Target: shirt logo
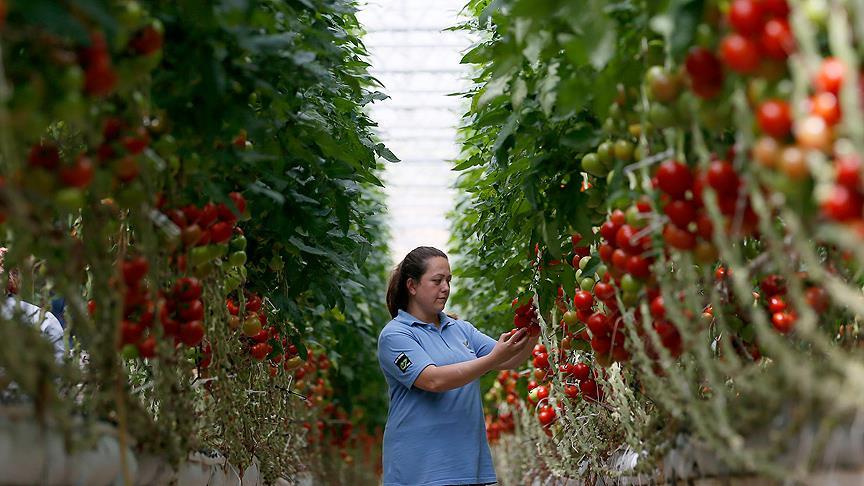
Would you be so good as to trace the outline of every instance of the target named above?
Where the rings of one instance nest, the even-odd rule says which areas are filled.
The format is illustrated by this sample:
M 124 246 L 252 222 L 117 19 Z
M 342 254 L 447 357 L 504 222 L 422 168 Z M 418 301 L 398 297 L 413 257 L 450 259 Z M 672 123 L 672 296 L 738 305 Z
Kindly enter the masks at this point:
M 404 373 L 410 367 L 412 363 L 405 353 L 400 353 L 397 357 L 394 362 L 399 369 Z

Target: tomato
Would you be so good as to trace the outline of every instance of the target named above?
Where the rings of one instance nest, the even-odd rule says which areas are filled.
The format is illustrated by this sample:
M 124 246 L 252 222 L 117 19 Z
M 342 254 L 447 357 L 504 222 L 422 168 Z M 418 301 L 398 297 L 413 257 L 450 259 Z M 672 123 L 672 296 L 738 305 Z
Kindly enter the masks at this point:
M 265 342 L 267 342 L 270 337 L 270 332 L 269 334 L 268 330 L 261 328 L 263 329 L 253 336 L 251 336 L 253 341 L 260 343 Z
M 582 394 L 586 399 L 595 400 L 595 401 L 599 399 L 598 387 L 596 381 L 592 379 L 587 379 L 580 382 L 579 387 Z
M 610 221 L 614 223 L 616 227 L 620 227 L 621 225 L 625 224 L 626 220 L 626 214 L 619 209 L 615 209 L 610 215 Z M 617 234 L 617 228 L 616 231 Z
M 678 79 L 675 75 L 668 72 L 660 66 L 653 66 L 646 72 L 646 80 L 648 83 L 650 93 L 654 99 L 663 103 L 669 103 L 675 100 L 678 96 L 680 89 Z
M 860 158 L 856 155 L 848 155 L 838 157 L 835 162 L 836 178 L 836 183 L 852 190 L 856 190 L 860 187 L 861 183 L 860 175 L 862 163 Z
M 55 170 L 60 163 L 60 155 L 58 147 L 56 145 L 48 143 L 32 145 L 29 153 L 28 160 L 30 166 L 43 168 L 47 170 Z
M 759 68 L 760 62 L 760 56 L 759 49 L 756 43 L 749 39 L 739 34 L 730 34 L 723 39 L 720 49 L 722 59 L 729 68 L 741 74 L 747 74 L 755 72 Z
M 796 43 L 787 20 L 783 19 L 772 19 L 765 23 L 760 40 L 761 51 L 765 55 L 774 59 L 783 60 L 796 50 Z
M 179 318 L 186 322 L 200 320 L 204 319 L 204 309 L 202 301 L 199 298 L 194 300 L 180 302 L 177 307 Z
M 233 231 L 232 224 L 225 222 L 217 222 L 212 225 L 209 230 L 210 237 L 211 243 L 220 243 L 227 242 L 231 238 Z
M 786 312 L 777 312 L 772 315 L 772 319 L 771 321 L 774 328 L 779 332 L 783 334 L 787 334 L 793 329 L 796 319 L 794 315 L 790 313 Z
M 781 151 L 779 163 L 780 169 L 792 180 L 801 180 L 809 176 L 809 172 L 804 152 L 795 146 L 790 146 Z
M 650 277 L 651 273 L 650 267 L 651 263 L 649 260 L 639 255 L 631 255 L 627 262 L 627 272 L 633 276 L 640 279 L 646 279 Z
M 129 154 L 134 155 L 138 155 L 146 149 L 150 142 L 149 136 L 146 130 L 143 127 L 138 130 L 138 134 L 135 136 L 126 136 L 122 138 L 121 143 Z
M 659 188 L 664 192 L 674 199 L 683 199 L 687 191 L 691 189 L 693 185 L 693 178 L 689 168 L 685 165 L 675 160 L 668 160 L 661 163 L 656 174 Z
M 611 260 L 614 268 L 621 271 L 626 271 L 626 267 L 628 258 L 628 254 L 623 250 L 618 248 L 613 251 Z
M 633 143 L 629 141 L 625 140 L 617 140 L 614 145 L 614 154 L 616 159 L 628 162 L 633 159 L 634 147 Z
M 197 224 L 192 223 L 181 230 L 181 240 L 185 246 L 193 246 L 197 244 L 202 239 L 203 233 L 201 227 Z
M 81 155 L 76 160 L 72 166 L 60 169 L 60 177 L 64 184 L 69 187 L 82 188 L 89 186 L 92 181 L 95 171 L 92 162 L 88 157 Z
M 550 407 L 543 409 L 538 415 L 538 419 L 542 426 L 547 427 L 556 420 L 556 413 L 554 409 Z
M 805 297 L 809 306 L 811 306 L 818 314 L 828 309 L 829 301 L 827 293 L 822 287 L 808 287 L 805 292 Z
M 563 314 L 562 318 L 564 322 L 567 326 L 571 326 L 575 325 L 578 321 L 577 315 L 576 312 L 572 311 L 568 311 Z
M 252 294 L 247 299 L 245 307 L 247 312 L 257 312 L 261 309 L 262 303 L 262 299 L 258 295 Z M 533 308 L 533 303 L 530 303 L 526 305 L 529 313 Z
M 615 290 L 613 286 L 607 283 L 603 282 L 598 282 L 595 286 L 593 290 L 596 297 L 601 300 L 604 301 L 608 300 L 614 297 L 615 293 Z
M 202 286 L 199 280 L 193 277 L 183 277 L 178 279 L 174 286 L 173 291 L 174 296 L 183 301 L 189 301 L 199 299 L 202 293 Z
M 814 86 L 817 91 L 825 92 L 829 92 L 837 96 L 843 83 L 846 72 L 845 66 L 841 60 L 833 57 L 828 57 L 823 60 L 819 70 L 814 80 Z
M 695 235 L 686 230 L 679 228 L 671 223 L 664 226 L 663 235 L 664 241 L 671 247 L 681 250 L 690 250 L 694 248 L 696 243 Z
M 864 199 L 860 193 L 841 185 L 836 185 L 832 189 L 827 199 L 822 203 L 821 208 L 824 214 L 831 219 L 842 222 L 857 219 L 862 216 L 862 204 L 864 204 Z
M 590 377 L 591 371 L 588 365 L 580 362 L 575 364 L 571 366 L 570 371 L 571 374 L 576 380 L 581 381 L 587 380 Z
M 650 304 L 649 309 L 651 316 L 657 319 L 663 319 L 666 313 L 665 308 L 664 301 L 663 297 L 658 295 L 652 300 Z
M 613 255 L 614 249 L 611 245 L 605 243 L 600 245 L 598 249 L 598 254 L 602 261 L 607 262 L 611 261 Z
M 575 292 L 573 301 L 576 308 L 580 310 L 587 310 L 592 308 L 594 304 L 594 299 L 590 292 L 584 290 L 580 290 Z
M 157 28 L 152 25 L 147 25 L 136 33 L 133 38 L 129 40 L 129 48 L 138 55 L 147 56 L 161 49 L 163 40 L 161 32 Z
M 617 233 L 621 225 L 619 224 L 617 225 L 611 221 L 606 221 L 601 225 L 599 230 L 601 235 L 607 242 L 611 243 L 615 243 Z
M 780 153 L 780 145 L 774 137 L 766 136 L 762 136 L 756 142 L 753 149 L 753 157 L 761 166 L 768 168 L 774 167 L 778 161 Z
M 782 138 L 788 135 L 792 127 L 792 122 L 790 108 L 786 101 L 778 99 L 773 99 L 763 102 L 759 107 L 757 113 L 758 124 L 763 132 L 776 138 Z
M 678 227 L 686 229 L 689 224 L 695 220 L 697 213 L 695 206 L 691 202 L 680 200 L 675 200 L 666 205 L 663 212 L 669 217 L 670 221 Z
M 838 99 L 833 93 L 827 92 L 821 92 L 810 98 L 810 110 L 812 114 L 821 118 L 829 125 L 834 125 L 838 123 L 842 117 L 840 105 Z
M 833 136 L 831 129 L 823 118 L 815 115 L 810 115 L 799 122 L 796 127 L 796 140 L 799 146 L 805 148 L 825 151 L 829 151 L 831 148 Z
M 763 11 L 760 0 L 734 0 L 730 6 L 728 14 L 728 23 L 738 32 L 745 35 L 750 35 L 755 34 L 761 31 L 763 24 Z
M 126 156 L 116 161 L 114 165 L 114 170 L 118 179 L 123 182 L 130 182 L 138 177 L 140 169 L 137 159 L 132 156 Z
M 99 97 L 109 96 L 118 82 L 118 75 L 113 69 L 110 64 L 110 60 L 107 59 L 101 62 L 95 63 L 85 69 L 85 92 L 89 95 Z
M 242 214 L 246 212 L 247 205 L 247 201 L 241 193 L 235 191 L 230 193 L 229 192 L 229 196 L 238 212 L 238 213 Z
M 790 10 L 787 0 L 761 0 L 760 3 L 764 14 L 768 17 L 777 17 L 784 18 L 788 17 Z
M 142 256 L 137 256 L 126 259 L 121 266 L 124 282 L 130 287 L 136 286 L 149 270 L 149 262 Z
M 721 64 L 714 54 L 708 49 L 700 47 L 694 47 L 689 52 L 685 62 L 685 67 L 688 73 L 693 80 L 703 81 L 722 80 L 723 76 L 723 72 Z
M 121 324 L 121 345 L 130 344 L 135 344 L 143 337 L 144 327 L 140 324 L 128 321 L 123 321 Z
M 238 316 L 239 312 L 239 306 L 231 299 L 227 299 L 226 304 L 227 309 L 230 315 Z
M 210 201 L 201 208 L 199 216 L 197 222 L 202 228 L 209 228 L 211 224 L 215 222 L 218 217 L 217 206 Z
M 719 196 L 726 196 L 736 193 L 740 182 L 738 175 L 730 162 L 718 160 L 714 160 L 709 165 L 707 172 L 707 182 L 717 192 Z
M 589 153 L 582 158 L 581 165 L 582 170 L 593 176 L 602 177 L 608 173 L 608 169 L 606 169 L 600 161 L 596 154 L 593 153 Z
M 781 312 L 785 310 L 787 306 L 784 300 L 781 296 L 775 295 L 768 298 L 768 309 L 773 313 Z
M 535 368 L 542 369 L 548 369 L 549 367 L 548 354 L 544 353 L 540 353 L 533 358 L 533 364 Z
M 785 283 L 780 275 L 773 274 L 767 276 L 760 282 L 759 286 L 762 292 L 769 298 L 773 296 L 784 294 L 786 291 Z
M 627 224 L 623 224 L 617 232 L 615 241 L 618 247 L 628 253 L 633 254 L 641 251 L 638 241 L 633 238 L 637 231 L 631 226 Z
M 250 353 L 255 360 L 259 361 L 263 361 L 270 352 L 272 350 L 270 345 L 266 343 L 258 343 L 253 345 L 250 349 Z
M 599 161 L 604 167 L 609 168 L 613 167 L 614 157 L 614 146 L 612 142 L 607 141 L 600 144 L 597 151 L 597 157 Z
M 140 357 L 150 359 L 154 358 L 156 354 L 156 340 L 154 336 L 148 336 L 147 338 L 137 344 L 137 346 Z

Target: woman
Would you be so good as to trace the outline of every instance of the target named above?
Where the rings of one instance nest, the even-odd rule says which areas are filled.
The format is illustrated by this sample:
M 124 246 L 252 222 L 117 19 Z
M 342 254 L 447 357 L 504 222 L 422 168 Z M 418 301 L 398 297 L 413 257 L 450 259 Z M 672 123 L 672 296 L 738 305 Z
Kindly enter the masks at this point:
M 485 372 L 513 368 L 525 362 L 537 340 L 521 330 L 513 334 L 504 333 L 497 342 L 465 321 L 452 318 L 443 312 L 450 290 L 451 272 L 446 254 L 434 248 L 421 246 L 410 252 L 392 273 L 387 294 L 387 304 L 393 318 L 380 333 L 378 343 L 378 359 L 389 386 L 390 408 L 384 435 L 383 454 L 384 486 L 422 485 L 433 486 L 487 484 L 497 482 L 487 441 L 478 380 Z

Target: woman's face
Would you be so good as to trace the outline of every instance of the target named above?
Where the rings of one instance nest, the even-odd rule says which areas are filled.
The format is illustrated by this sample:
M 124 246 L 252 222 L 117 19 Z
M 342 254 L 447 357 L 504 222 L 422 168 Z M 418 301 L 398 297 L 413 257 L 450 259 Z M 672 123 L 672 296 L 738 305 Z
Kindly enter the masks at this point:
M 448 260 L 443 257 L 433 257 L 426 261 L 426 271 L 421 277 L 419 282 L 415 282 L 411 279 L 408 284 L 412 299 L 418 307 L 429 313 L 438 313 L 444 310 L 450 291 L 450 283 L 452 276 Z

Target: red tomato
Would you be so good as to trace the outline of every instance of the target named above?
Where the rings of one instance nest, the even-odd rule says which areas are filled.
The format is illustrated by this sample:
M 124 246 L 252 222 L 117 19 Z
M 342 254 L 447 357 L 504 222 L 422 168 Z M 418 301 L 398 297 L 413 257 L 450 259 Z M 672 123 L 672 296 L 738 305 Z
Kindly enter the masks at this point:
M 741 74 L 747 74 L 755 72 L 759 68 L 760 62 L 760 57 L 759 48 L 756 43 L 740 34 L 729 34 L 722 40 L 720 50 L 721 56 L 725 64 L 732 70 Z
M 257 343 L 250 348 L 250 352 L 254 359 L 258 361 L 263 361 L 270 352 L 272 347 L 266 343 Z
M 783 298 L 777 295 L 775 295 L 768 298 L 768 309 L 773 313 L 785 311 L 787 306 Z
M 587 380 L 589 378 L 591 371 L 588 365 L 580 362 L 575 364 L 570 367 L 570 373 L 576 380 L 581 381 Z
M 615 249 L 611 245 L 603 243 L 598 249 L 598 254 L 602 261 L 606 262 L 610 262 Z
M 686 229 L 689 224 L 696 218 L 697 211 L 695 207 L 691 202 L 680 200 L 675 200 L 666 205 L 663 212 L 669 217 L 670 221 L 678 227 Z
M 617 231 L 615 241 L 618 247 L 628 253 L 633 254 L 640 251 L 639 242 L 634 240 L 633 237 L 636 233 L 636 230 L 631 226 L 627 224 L 623 224 Z
M 594 300 L 591 293 L 583 290 L 580 290 L 575 293 L 573 301 L 576 308 L 580 310 L 587 310 L 592 308 L 594 304 Z
M 194 300 L 181 302 L 177 307 L 179 318 L 186 322 L 200 320 L 204 319 L 204 310 L 203 303 L 198 299 Z
M 202 292 L 202 286 L 199 280 L 193 277 L 183 277 L 178 279 L 174 286 L 173 291 L 174 296 L 182 301 L 188 301 L 200 299 Z
M 657 177 L 659 188 L 674 199 L 682 199 L 688 190 L 692 189 L 693 183 L 693 178 L 689 168 L 685 165 L 675 160 L 668 160 L 661 163 L 657 171 Z
M 252 294 L 247 299 L 245 308 L 247 312 L 257 312 L 261 309 L 262 303 L 262 299 L 258 295 Z M 532 309 L 533 304 L 527 304 L 529 311 Z
M 612 263 L 615 268 L 621 271 L 626 271 L 626 266 L 627 264 L 628 254 L 623 250 L 619 248 L 613 251 L 612 258 Z
M 141 338 L 144 331 L 144 327 L 138 323 L 127 321 L 123 321 L 121 325 L 121 344 L 136 344 Z
M 238 192 L 230 192 L 229 195 L 239 213 L 243 213 L 246 211 L 247 203 L 243 195 Z
M 227 222 L 221 222 L 221 221 L 212 225 L 209 230 L 210 239 L 212 243 L 222 243 L 228 241 L 232 237 L 233 231 L 232 224 Z
M 600 227 L 600 233 L 603 238 L 608 242 L 614 244 L 617 233 L 621 225 L 617 225 L 611 221 L 605 221 Z
M 789 333 L 793 328 L 796 321 L 797 320 L 793 314 L 786 312 L 777 312 L 772 315 L 772 324 L 775 329 L 779 332 L 783 334 Z
M 132 156 L 125 156 L 117 161 L 114 168 L 117 178 L 123 182 L 130 182 L 138 177 L 140 169 L 137 159 Z
M 581 381 L 579 386 L 582 394 L 586 399 L 595 400 L 599 399 L 598 388 L 596 381 L 592 379 L 586 379 L 588 380 Z
M 204 329 L 203 324 L 199 319 L 179 325 L 179 336 L 181 341 L 186 345 L 190 347 L 197 346 L 202 341 L 205 332 Z
M 217 209 L 216 205 L 209 201 L 203 208 L 201 208 L 199 217 L 197 223 L 203 228 L 209 228 L 209 226 L 215 222 L 218 217 Z
M 686 230 L 679 228 L 672 224 L 668 224 L 664 227 L 663 234 L 664 241 L 671 247 L 681 250 L 691 250 L 695 247 L 696 243 L 695 235 Z
M 153 25 L 147 25 L 136 33 L 133 38 L 129 41 L 129 46 L 133 52 L 139 55 L 146 56 L 151 54 L 161 49 L 163 41 L 162 34 Z
M 657 319 L 663 319 L 665 316 L 665 309 L 664 300 L 662 296 L 657 296 L 651 301 L 649 309 L 652 316 Z
M 765 23 L 760 40 L 761 49 L 764 55 L 779 60 L 785 60 L 790 54 L 796 50 L 796 43 L 787 20 L 774 18 Z
M 860 158 L 856 155 L 848 155 L 846 156 L 838 157 L 835 162 L 836 178 L 837 184 L 841 185 L 853 190 L 857 190 L 860 186 L 860 175 L 862 163 Z
M 650 277 L 651 273 L 650 267 L 651 263 L 649 260 L 639 255 L 631 255 L 627 262 L 627 272 L 633 276 L 640 279 L 646 279 Z
M 722 81 L 723 75 L 722 67 L 716 56 L 708 49 L 701 47 L 694 47 L 689 52 L 685 62 L 685 67 L 689 75 L 694 81 L 713 82 L 718 79 Z
M 48 143 L 38 144 L 32 146 L 29 153 L 28 160 L 29 165 L 43 168 L 47 170 L 54 170 L 60 164 L 60 157 L 59 150 L 55 145 Z
M 808 287 L 805 292 L 805 297 L 809 305 L 817 312 L 823 312 L 828 308 L 829 302 L 827 293 L 823 288 L 817 287 Z
M 711 162 L 707 171 L 707 182 L 717 192 L 719 196 L 730 196 L 737 192 L 739 184 L 739 178 L 733 166 L 730 162 L 717 160 Z
M 823 213 L 831 219 L 842 222 L 860 218 L 862 214 L 862 204 L 864 204 L 864 200 L 859 192 L 850 189 L 844 186 L 836 185 L 832 190 L 827 200 L 824 201 L 821 206 Z
M 764 13 L 768 17 L 777 17 L 784 18 L 788 17 L 790 10 L 787 0 L 761 0 L 760 4 Z
M 142 256 L 137 256 L 126 259 L 122 264 L 122 272 L 124 280 L 127 286 L 131 287 L 136 286 L 149 270 L 149 262 Z
M 60 174 L 61 179 L 65 185 L 69 187 L 84 188 L 91 184 L 95 171 L 91 160 L 86 155 L 80 155 L 72 166 L 61 169 Z
M 595 296 L 599 299 L 603 301 L 609 300 L 609 299 L 614 297 L 615 293 L 614 287 L 612 285 L 605 282 L 598 282 L 593 289 Z
M 713 237 L 713 223 L 707 213 L 701 213 L 697 218 L 696 225 L 697 223 L 697 234 L 704 239 L 710 241 Z
M 151 335 L 142 341 L 137 344 L 138 349 L 140 357 L 145 358 L 151 359 L 155 357 L 156 353 L 156 341 L 155 337 Z
M 792 126 L 791 112 L 787 102 L 779 99 L 774 99 L 763 102 L 758 108 L 757 117 L 760 128 L 763 132 L 776 138 L 784 138 L 790 133 Z
M 756 0 L 734 0 L 729 8 L 728 17 L 729 24 L 738 32 L 745 35 L 752 35 L 761 31 L 763 24 L 763 10 L 760 2 Z

